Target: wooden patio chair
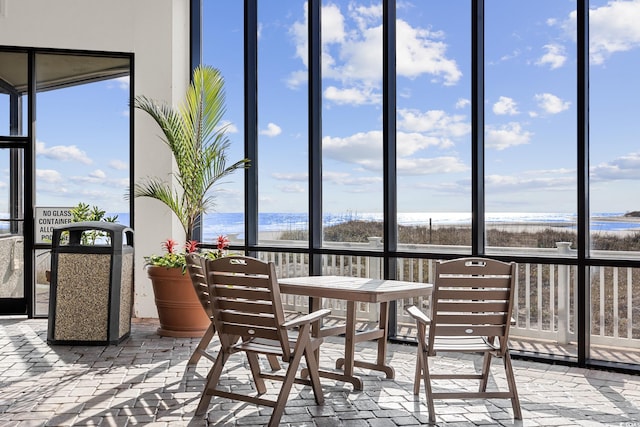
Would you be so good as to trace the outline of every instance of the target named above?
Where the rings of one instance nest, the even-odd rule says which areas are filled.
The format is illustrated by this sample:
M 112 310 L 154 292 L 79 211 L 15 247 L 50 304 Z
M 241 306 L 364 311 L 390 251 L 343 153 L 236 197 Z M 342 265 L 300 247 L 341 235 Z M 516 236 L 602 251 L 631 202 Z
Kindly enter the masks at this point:
M 186 259 L 187 269 L 197 296 L 203 308 L 211 320 L 213 315 L 210 303 L 209 292 L 206 273 L 206 259 L 202 256 L 196 253 L 186 254 Z M 196 366 L 201 357 L 204 357 L 215 363 L 216 356 L 208 352 L 207 350 L 215 334 L 215 328 L 213 320 L 202 337 L 198 345 L 188 361 L 187 366 Z M 276 357 L 269 355 L 268 360 L 273 371 L 280 370 L 280 365 Z
M 435 422 L 434 399 L 495 398 L 510 399 L 515 419 L 522 419 L 522 417 L 508 345 L 509 328 L 512 322 L 513 292 L 515 285 L 515 263 L 509 263 L 483 258 L 472 257 L 440 262 L 436 266 L 436 273 L 431 305 L 430 318 L 414 305 L 406 310 L 417 322 L 418 353 L 413 393 L 418 396 L 420 389 L 420 380 L 424 381 L 430 423 Z M 480 353 L 484 355 L 482 371 L 469 374 L 441 373 L 436 375 L 429 373 L 428 360 L 439 352 L 453 352 Z M 432 392 L 432 382 L 435 378 L 448 380 L 469 379 L 481 380 L 477 391 Z M 502 357 L 509 391 L 486 391 L 492 357 Z
M 191 278 L 194 289 L 203 308 L 211 320 L 212 312 L 210 304 L 208 286 L 206 281 L 205 264 L 205 258 L 197 254 L 193 253 L 186 256 L 187 269 Z M 187 366 L 196 366 L 201 357 L 203 356 L 215 363 L 215 356 L 207 352 L 208 347 L 215 334 L 215 328 L 212 321 L 201 339 L 198 345 L 188 361 Z
M 214 260 L 206 260 L 206 267 L 213 324 L 218 334 L 221 345 L 217 358 L 207 377 L 205 388 L 195 414 L 202 415 L 207 411 L 212 395 L 272 407 L 273 411 L 268 426 L 278 426 L 294 382 L 311 386 L 317 403 L 323 405 L 324 399 L 318 373 L 318 365 L 314 352 L 320 345 L 321 339 L 311 337 L 311 324 L 330 314 L 330 310 L 324 309 L 287 321 L 285 317 L 274 265 L 247 256 L 228 256 Z M 236 392 L 237 388 L 225 381 L 225 385 L 220 387 L 220 380 L 224 365 L 233 353 L 246 353 L 257 393 L 243 394 Z M 258 358 L 259 353 L 280 357 L 289 365 L 284 375 L 262 372 Z M 259 396 L 266 393 L 265 379 L 283 381 L 276 400 L 270 400 Z M 300 362 L 304 355 L 308 375 L 303 378 L 297 375 Z

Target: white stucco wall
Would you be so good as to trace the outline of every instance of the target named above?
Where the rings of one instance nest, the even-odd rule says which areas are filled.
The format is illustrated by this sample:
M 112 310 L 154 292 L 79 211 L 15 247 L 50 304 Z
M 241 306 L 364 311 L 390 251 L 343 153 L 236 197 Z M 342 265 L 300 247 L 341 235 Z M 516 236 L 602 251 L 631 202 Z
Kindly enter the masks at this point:
M 129 53 L 135 53 L 135 93 L 175 103 L 181 99 L 189 80 L 189 0 L 0 0 L 0 45 Z M 144 256 L 159 252 L 161 241 L 168 237 L 183 238 L 182 229 L 167 208 L 153 200 L 136 199 L 134 224 L 135 280 L 134 315 L 138 317 L 157 317 L 151 284 L 143 268 Z M 158 139 L 159 130 L 155 124 L 140 111 L 136 111 L 134 169 L 136 177 L 164 176 L 173 169 L 171 153 Z

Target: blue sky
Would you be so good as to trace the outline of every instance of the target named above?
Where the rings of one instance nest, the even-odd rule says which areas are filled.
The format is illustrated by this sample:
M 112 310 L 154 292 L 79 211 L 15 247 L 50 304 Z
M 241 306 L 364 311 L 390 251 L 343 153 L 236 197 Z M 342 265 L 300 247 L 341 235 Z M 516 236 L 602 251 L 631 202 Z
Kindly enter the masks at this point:
M 493 0 L 486 3 L 485 101 L 487 210 L 494 212 L 576 212 L 576 93 L 575 0 L 545 0 L 533 1 Z M 470 212 L 470 125 L 470 1 L 415 1 L 398 1 L 397 114 L 399 212 Z M 380 212 L 382 208 L 382 59 L 381 1 L 324 1 L 323 6 L 323 126 L 324 212 Z M 119 80 L 41 94 L 38 103 L 38 206 L 73 206 L 79 201 L 101 204 L 111 211 L 126 211 L 128 149 L 127 80 Z M 637 72 L 640 67 L 640 1 L 591 1 L 591 212 L 639 210 L 636 188 L 640 179 L 640 149 L 636 139 L 640 132 Z M 306 4 L 301 1 L 259 1 L 259 142 L 260 212 L 306 212 L 307 204 Z M 220 68 L 226 80 L 232 161 L 243 157 L 242 2 L 205 1 L 204 63 Z M 238 174 L 219 189 L 217 212 L 242 211 L 242 174 Z

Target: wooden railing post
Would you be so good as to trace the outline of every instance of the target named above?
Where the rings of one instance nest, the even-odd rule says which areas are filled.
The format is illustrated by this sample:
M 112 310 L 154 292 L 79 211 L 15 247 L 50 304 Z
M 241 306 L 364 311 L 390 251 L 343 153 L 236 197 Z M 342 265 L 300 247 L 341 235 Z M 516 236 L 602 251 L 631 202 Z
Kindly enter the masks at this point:
M 381 261 L 379 257 L 370 257 L 368 277 L 374 279 L 381 279 Z M 369 246 L 376 250 L 382 247 L 382 237 L 368 237 L 369 242 Z
M 569 332 L 570 324 L 570 269 L 568 265 L 558 265 L 558 336 L 558 344 L 568 344 L 569 342 L 570 330 Z M 567 256 L 570 252 L 571 242 L 555 242 L 560 256 Z

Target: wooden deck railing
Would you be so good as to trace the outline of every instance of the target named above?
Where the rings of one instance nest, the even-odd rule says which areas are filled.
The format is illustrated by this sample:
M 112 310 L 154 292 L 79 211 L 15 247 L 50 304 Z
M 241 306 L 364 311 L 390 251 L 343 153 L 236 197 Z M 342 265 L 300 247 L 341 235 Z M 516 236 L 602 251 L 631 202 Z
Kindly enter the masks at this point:
M 511 332 L 511 338 L 541 339 L 564 345 L 575 342 L 577 319 L 576 301 L 577 291 L 577 267 L 568 265 L 520 263 L 517 270 L 516 304 L 514 310 L 516 323 Z M 640 349 L 640 269 L 615 267 L 591 267 L 592 322 L 591 329 L 591 344 Z M 323 259 L 323 274 L 379 278 L 383 275 L 380 258 L 365 256 L 339 255 L 326 255 Z M 275 262 L 279 277 L 294 277 L 308 274 L 307 255 L 290 253 L 261 253 L 260 258 Z M 436 259 L 399 259 L 397 278 L 401 280 L 424 282 L 432 282 Z M 418 305 L 427 311 L 429 304 L 428 297 L 397 302 L 397 320 L 400 325 L 413 323 L 403 310 L 408 305 Z M 304 312 L 308 310 L 308 298 L 288 296 L 284 297 L 285 307 L 290 310 Z M 571 257 L 571 250 L 568 243 L 560 242 L 556 249 L 527 249 L 528 253 L 544 252 L 546 256 L 554 253 L 560 257 Z M 366 322 L 376 321 L 377 315 L 377 306 L 363 303 L 358 307 L 358 318 Z M 343 317 L 345 313 L 344 301 L 325 301 L 326 308 L 332 308 L 332 317 Z M 349 247 L 359 249 L 380 249 L 380 238 L 372 238 L 368 244 L 348 243 Z M 283 245 L 284 241 L 270 241 L 269 245 Z M 418 245 L 413 245 L 406 249 L 416 250 Z M 617 254 L 629 259 L 629 253 Z M 331 243 L 335 248 L 343 245 Z

